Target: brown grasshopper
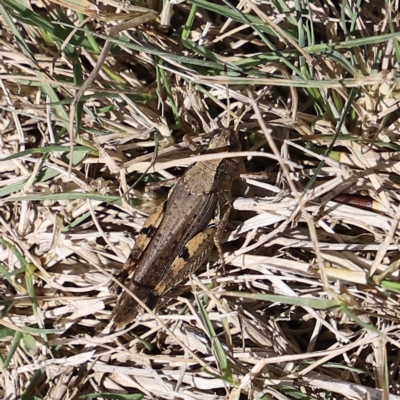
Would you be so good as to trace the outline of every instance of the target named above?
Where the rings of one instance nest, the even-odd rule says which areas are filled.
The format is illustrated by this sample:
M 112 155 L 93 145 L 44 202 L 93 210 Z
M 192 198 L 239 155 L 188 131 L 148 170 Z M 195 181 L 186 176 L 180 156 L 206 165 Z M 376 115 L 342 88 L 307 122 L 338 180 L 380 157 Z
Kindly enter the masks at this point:
M 168 199 L 149 216 L 139 234 L 134 247 L 123 268 L 122 274 L 127 276 L 128 288 L 150 308 L 154 308 L 160 296 L 196 271 L 208 258 L 214 245 L 218 248 L 221 257 L 222 251 L 219 240 L 225 228 L 231 208 L 231 187 L 239 161 L 233 157 L 196 163 L 185 172 L 170 192 Z M 117 329 L 121 329 L 135 318 L 140 308 L 136 301 L 127 293 L 123 291 L 112 313 L 113 322 Z M 206 153 L 216 153 L 241 150 L 236 133 L 227 129 L 216 130 Z

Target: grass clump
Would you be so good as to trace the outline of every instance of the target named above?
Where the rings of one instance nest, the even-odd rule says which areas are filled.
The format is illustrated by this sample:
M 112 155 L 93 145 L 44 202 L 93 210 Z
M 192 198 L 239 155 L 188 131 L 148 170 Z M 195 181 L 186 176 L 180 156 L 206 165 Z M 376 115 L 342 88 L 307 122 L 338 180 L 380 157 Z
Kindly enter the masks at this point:
M 0 233 L 1 314 L 0 325 L 0 398 L 42 399 L 103 398 L 223 399 L 397 399 L 399 395 L 398 353 L 399 297 L 399 158 L 398 10 L 396 2 L 359 2 L 253 1 L 241 2 L 196 0 L 151 2 L 32 1 L 3 0 L 0 5 L 2 32 L 1 50 Z M 145 191 L 145 184 L 182 175 L 183 167 L 197 160 L 182 138 L 189 133 L 201 149 L 206 145 L 202 134 L 227 126 L 240 131 L 245 168 L 223 244 L 227 274 L 220 274 L 217 254 L 195 277 L 165 294 L 153 314 L 144 314 L 122 333 L 106 330 L 116 297 L 108 291 L 110 280 L 127 258 L 146 215 L 164 200 L 168 190 Z

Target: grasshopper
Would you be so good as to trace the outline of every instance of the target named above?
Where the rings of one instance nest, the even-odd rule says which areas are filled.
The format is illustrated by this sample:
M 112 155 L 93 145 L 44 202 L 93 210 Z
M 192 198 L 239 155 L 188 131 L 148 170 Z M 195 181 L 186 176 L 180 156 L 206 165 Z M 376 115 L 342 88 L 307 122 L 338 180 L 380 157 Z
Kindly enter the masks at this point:
M 198 162 L 188 169 L 171 190 L 167 200 L 149 216 L 139 234 L 130 255 L 123 268 L 121 276 L 127 277 L 127 287 L 150 308 L 154 308 L 159 298 L 167 291 L 191 275 L 207 260 L 215 244 L 222 258 L 222 251 L 219 240 L 224 230 L 232 205 L 231 185 L 238 167 L 239 160 L 234 157 L 202 162 Z M 128 293 L 123 291 L 112 313 L 113 324 L 118 330 L 134 320 L 141 308 Z M 216 153 L 240 150 L 239 139 L 233 131 L 226 129 L 215 130 L 206 153 Z

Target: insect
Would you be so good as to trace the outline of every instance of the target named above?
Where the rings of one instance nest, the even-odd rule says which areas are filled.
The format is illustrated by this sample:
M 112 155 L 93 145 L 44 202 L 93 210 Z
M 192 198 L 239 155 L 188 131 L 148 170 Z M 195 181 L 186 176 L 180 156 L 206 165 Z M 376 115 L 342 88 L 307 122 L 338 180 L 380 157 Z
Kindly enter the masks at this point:
M 149 216 L 139 234 L 134 247 L 123 268 L 122 274 L 127 276 L 127 287 L 150 308 L 154 308 L 159 298 L 168 290 L 192 274 L 207 260 L 215 244 L 221 256 L 222 252 L 219 240 L 225 228 L 231 208 L 231 187 L 239 162 L 238 158 L 225 158 L 208 161 L 201 161 L 189 167 L 170 192 L 168 199 Z M 123 291 L 112 313 L 113 324 L 118 329 L 122 329 L 125 325 L 134 320 L 140 309 L 136 301 L 127 293 Z M 221 129 L 213 132 L 206 154 L 240 150 L 239 138 L 232 130 Z

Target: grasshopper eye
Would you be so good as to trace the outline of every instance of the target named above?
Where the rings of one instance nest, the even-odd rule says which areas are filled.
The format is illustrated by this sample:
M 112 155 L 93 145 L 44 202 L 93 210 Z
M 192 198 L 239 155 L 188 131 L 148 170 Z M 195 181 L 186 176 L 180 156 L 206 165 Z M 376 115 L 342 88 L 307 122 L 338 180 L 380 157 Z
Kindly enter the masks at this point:
M 231 134 L 229 138 L 229 146 L 228 144 L 229 150 L 236 150 L 236 151 L 240 150 L 241 146 L 240 147 L 240 142 L 238 137 L 237 134 Z

